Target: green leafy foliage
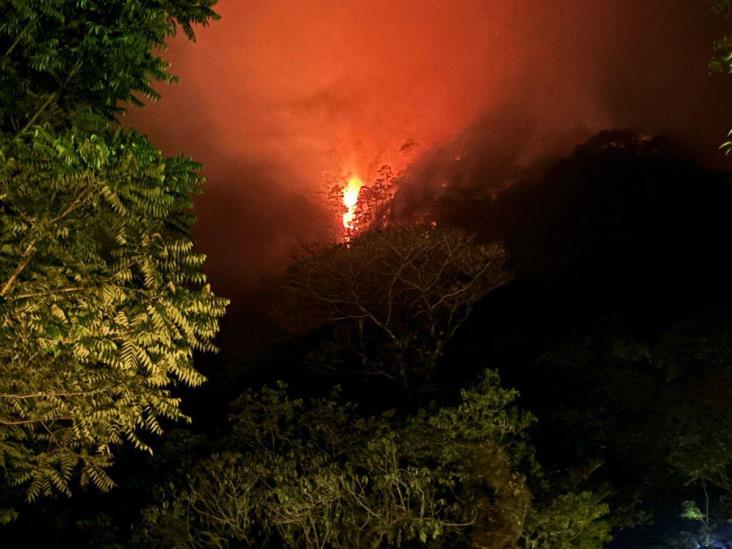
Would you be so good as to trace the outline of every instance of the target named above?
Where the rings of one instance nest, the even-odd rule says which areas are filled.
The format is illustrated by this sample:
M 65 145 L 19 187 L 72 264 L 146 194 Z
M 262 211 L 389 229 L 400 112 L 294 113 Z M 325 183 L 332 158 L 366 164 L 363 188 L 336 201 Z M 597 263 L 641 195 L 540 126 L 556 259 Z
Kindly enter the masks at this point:
M 111 445 L 127 441 L 147 450 L 137 431 L 162 432 L 158 418 L 181 418 L 177 400 L 169 391 L 172 384 L 199 385 L 204 379 L 191 365 L 193 350 L 209 350 L 226 302 L 212 294 L 200 269 L 205 257 L 194 252 L 184 229 L 190 224 L 190 194 L 201 182 L 193 162 L 181 158 L 165 159 L 140 134 L 119 129 L 83 136 L 71 130 L 60 134 L 40 126 L 30 139 L 7 140 L 0 149 L 0 226 L 2 318 L 0 329 L 0 456 L 6 469 L 13 470 L 13 482 L 30 482 L 30 498 L 56 490 L 68 492 L 68 481 L 75 468 L 81 466 L 81 480 L 107 490 L 113 483 L 102 471 L 109 463 Z
M 713 44 L 717 53 L 716 57 L 710 62 L 710 69 L 714 72 L 723 72 L 727 73 L 732 72 L 732 36 L 726 35 Z M 732 12 L 732 0 L 714 0 L 712 1 L 714 11 L 724 17 L 729 17 Z
M 119 102 L 140 103 L 140 95 L 153 99 L 159 97 L 151 84 L 156 80 L 167 82 L 174 80 L 168 69 L 168 64 L 158 55 L 165 46 L 165 39 L 174 34 L 178 24 L 190 39 L 194 37 L 192 25 L 205 23 L 216 16 L 212 9 L 215 0 L 156 0 L 148 3 L 135 0 L 7 0 L 0 5 L 0 129 L 14 133 L 43 121 L 56 125 L 67 123 L 67 114 L 86 108 L 108 117 L 119 111 Z
M 165 158 L 146 138 L 109 120 L 121 101 L 135 101 L 135 92 L 154 97 L 153 80 L 171 81 L 166 65 L 155 52 L 179 25 L 192 38 L 192 25 L 213 18 L 212 0 L 115 1 L 11 0 L 0 4 L 0 295 L 0 465 L 4 482 L 26 486 L 28 499 L 57 492 L 70 493 L 70 482 L 77 472 L 81 481 L 107 491 L 114 483 L 104 470 L 111 464 L 113 446 L 126 442 L 149 451 L 141 433 L 162 433 L 161 420 L 183 418 L 174 387 L 199 385 L 204 377 L 192 367 L 193 350 L 210 350 L 226 303 L 212 294 L 201 268 L 205 258 L 194 251 L 188 232 L 193 221 L 191 196 L 201 188 L 200 166 L 185 158 Z
M 512 405 L 518 393 L 499 387 L 497 374 L 489 371 L 476 387 L 463 391 L 458 404 L 428 409 L 402 418 L 393 411 L 371 418 L 360 417 L 353 405 L 338 403 L 336 393 L 329 398 L 306 401 L 288 396 L 285 385 L 246 394 L 238 401 L 239 411 L 232 418 L 232 433 L 221 445 L 227 450 L 214 454 L 187 470 L 185 481 L 161 491 L 161 503 L 146 510 L 143 527 L 139 531 L 139 542 L 180 547 L 279 546 L 298 547 L 375 547 L 434 546 L 516 547 L 522 537 L 527 516 L 535 517 L 532 532 L 553 542 L 541 547 L 601 547 L 585 543 L 596 538 L 609 539 L 603 520 L 608 508 L 590 493 L 565 495 L 546 512 L 531 510 L 531 496 L 521 464 L 533 463 L 533 454 L 523 434 L 534 418 Z M 568 520 L 558 516 L 575 504 Z M 565 544 L 553 544 L 554 535 Z M 545 526 L 551 525 L 552 531 L 544 534 Z
M 684 502 L 683 501 L 681 517 L 688 520 L 701 521 L 705 520 L 705 516 L 699 508 L 696 502 L 688 500 Z
M 715 307 L 708 311 L 689 313 L 650 339 L 630 336 L 616 326 L 602 324 L 596 334 L 545 353 L 540 363 L 547 381 L 569 389 L 561 405 L 550 404 L 548 411 L 533 408 L 542 421 L 557 423 L 559 432 L 571 432 L 571 447 L 582 459 L 607 457 L 637 467 L 638 473 L 612 479 L 612 490 L 629 503 L 632 485 L 646 509 L 650 498 L 660 498 L 665 503 L 684 500 L 682 517 L 695 522 L 696 533 L 685 532 L 684 536 L 697 540 L 680 546 L 696 546 L 725 524 L 731 509 L 732 479 L 732 413 L 728 402 L 732 370 L 729 335 L 729 314 L 724 307 Z M 629 510 L 631 526 L 639 518 L 634 504 Z M 612 494 L 615 515 L 623 504 Z M 661 496 L 647 487 L 653 485 L 665 487 Z
M 610 512 L 609 506 L 600 495 L 587 491 L 563 494 L 551 500 L 546 508 L 529 513 L 525 530 L 522 539 L 522 546 L 528 549 L 550 548 L 555 549 L 568 549 L 575 548 L 600 549 L 612 539 L 610 521 L 604 520 Z

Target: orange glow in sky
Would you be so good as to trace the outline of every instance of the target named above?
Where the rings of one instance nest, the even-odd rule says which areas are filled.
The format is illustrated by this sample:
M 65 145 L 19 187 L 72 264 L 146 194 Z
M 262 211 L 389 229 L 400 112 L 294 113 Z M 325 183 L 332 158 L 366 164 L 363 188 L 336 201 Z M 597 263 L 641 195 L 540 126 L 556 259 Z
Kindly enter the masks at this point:
M 263 2 L 220 0 L 215 7 L 222 19 L 198 30 L 195 44 L 179 33 L 164 56 L 182 81 L 176 86 L 157 85 L 163 99 L 143 109 L 131 109 L 124 122 L 146 133 L 168 155 L 185 154 L 203 163 L 208 185 L 196 202 L 195 243 L 210 257 L 206 267 L 219 292 L 231 297 L 264 274 L 282 269 L 298 246 L 334 238 L 353 217 L 340 218 L 322 197 L 332 187 L 352 189 L 348 180 L 357 174 L 364 181 L 374 181 L 382 164 L 413 177 L 411 186 L 405 178 L 400 192 L 419 202 L 435 187 L 486 184 L 472 174 L 517 173 L 537 160 L 567 155 L 576 144 L 603 128 L 632 127 L 651 133 L 668 129 L 713 156 L 729 125 L 729 92 L 707 73 L 718 16 L 697 3 L 680 0 L 616 0 L 609 2 L 521 0 L 270 0 Z M 464 179 L 450 179 L 457 162 Z M 418 175 L 410 166 L 424 166 Z

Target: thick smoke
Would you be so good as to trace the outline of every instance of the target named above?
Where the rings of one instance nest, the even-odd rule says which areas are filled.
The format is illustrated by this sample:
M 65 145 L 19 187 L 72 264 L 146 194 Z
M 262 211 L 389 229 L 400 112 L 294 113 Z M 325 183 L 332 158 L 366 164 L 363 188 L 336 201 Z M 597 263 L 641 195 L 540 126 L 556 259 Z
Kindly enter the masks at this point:
M 649 133 L 669 132 L 709 163 L 719 158 L 716 148 L 732 121 L 731 82 L 708 75 L 707 64 L 720 26 L 707 3 L 682 0 L 547 1 L 461 0 L 334 0 L 249 2 L 220 0 L 222 20 L 199 32 L 197 45 L 174 39 L 168 54 L 181 85 L 164 88 L 161 102 L 129 115 L 129 123 L 148 133 L 169 155 L 183 152 L 204 163 L 209 184 L 198 204 L 197 244 L 209 255 L 208 269 L 218 292 L 238 299 L 255 286 L 259 276 L 282 267 L 292 246 L 329 236 L 339 216 L 327 207 L 324 192 L 355 174 L 367 181 L 383 163 L 404 171 L 401 206 L 429 202 L 443 185 L 496 189 L 539 169 L 596 131 L 610 127 L 633 127 Z

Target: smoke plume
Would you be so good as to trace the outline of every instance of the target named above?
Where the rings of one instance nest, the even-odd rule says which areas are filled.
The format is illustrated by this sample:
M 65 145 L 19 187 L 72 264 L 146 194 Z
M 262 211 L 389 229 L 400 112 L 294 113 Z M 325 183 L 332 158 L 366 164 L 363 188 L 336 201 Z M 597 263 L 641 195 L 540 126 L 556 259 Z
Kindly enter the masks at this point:
M 294 246 L 331 236 L 341 217 L 326 205 L 325 191 L 355 175 L 367 181 L 383 163 L 403 173 L 402 203 L 426 201 L 444 185 L 497 189 L 538 169 L 601 128 L 632 127 L 648 133 L 670 133 L 706 162 L 720 162 L 716 148 L 732 121 L 731 83 L 721 77 L 709 77 L 707 66 L 714 38 L 721 34 L 720 23 L 705 2 L 666 0 L 591 2 L 572 0 L 507 2 L 503 0 L 334 0 L 246 2 L 239 0 L 221 0 L 218 8 L 223 20 L 199 31 L 196 45 L 176 38 L 166 54 L 182 84 L 162 89 L 162 101 L 129 115 L 127 123 L 144 131 L 168 154 L 185 153 L 204 163 L 209 185 L 196 206 L 199 219 L 195 237 L 200 248 L 209 255 L 208 271 L 218 292 L 238 299 L 255 286 L 260 275 L 280 269 Z

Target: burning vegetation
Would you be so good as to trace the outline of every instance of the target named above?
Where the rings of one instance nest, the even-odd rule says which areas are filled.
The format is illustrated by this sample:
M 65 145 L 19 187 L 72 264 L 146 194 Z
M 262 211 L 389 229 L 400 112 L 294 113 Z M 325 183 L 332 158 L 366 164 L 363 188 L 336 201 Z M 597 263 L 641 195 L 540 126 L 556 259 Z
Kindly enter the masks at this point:
M 385 228 L 390 224 L 393 202 L 396 191 L 397 179 L 390 166 L 384 165 L 378 171 L 372 182 L 366 184 L 357 176 L 351 177 L 345 186 L 334 185 L 329 194 L 330 201 L 342 217 L 342 224 L 344 231 L 342 237 L 345 242 L 351 240 L 357 235 L 370 229 Z

